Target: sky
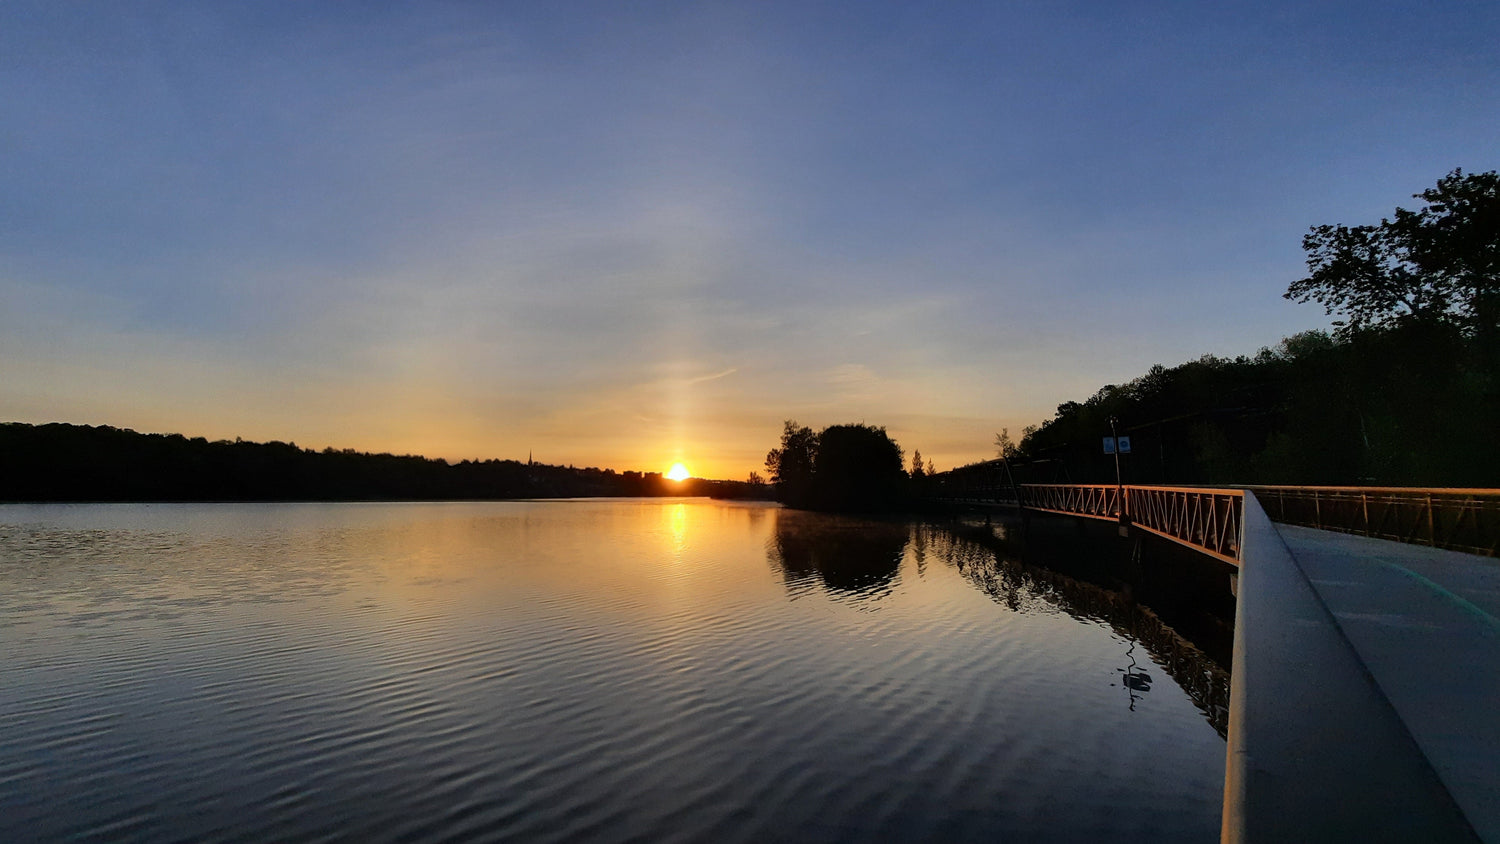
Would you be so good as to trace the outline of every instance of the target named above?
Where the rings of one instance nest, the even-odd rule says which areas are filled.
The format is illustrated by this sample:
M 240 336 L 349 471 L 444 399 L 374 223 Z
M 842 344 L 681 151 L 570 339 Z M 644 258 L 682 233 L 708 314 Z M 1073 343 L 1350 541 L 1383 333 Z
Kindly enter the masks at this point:
M 1456 167 L 1469 172 L 1500 168 L 1500 3 L 1380 2 L 584 3 L 45 3 L 0 5 L 0 421 L 67 422 L 462 459 L 496 457 L 660 472 L 679 459 L 698 477 L 741 478 L 759 469 L 788 417 L 815 428 L 851 421 L 879 425 L 943 469 L 993 456 L 994 432 L 1048 420 L 1058 404 L 1198 356 L 1251 354 L 1289 334 L 1330 324 L 1320 308 L 1280 297 L 1304 269 L 1300 235 L 1317 223 L 1373 223 Z

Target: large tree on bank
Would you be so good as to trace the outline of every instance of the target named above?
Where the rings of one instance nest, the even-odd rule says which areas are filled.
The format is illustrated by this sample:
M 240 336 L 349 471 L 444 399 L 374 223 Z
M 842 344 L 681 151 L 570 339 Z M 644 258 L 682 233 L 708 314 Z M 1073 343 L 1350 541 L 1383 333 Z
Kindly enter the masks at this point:
M 1322 304 L 1328 314 L 1340 317 L 1335 323 L 1341 336 L 1412 320 L 1452 324 L 1491 350 L 1500 331 L 1500 176 L 1494 171 L 1465 175 L 1457 168 L 1431 188 L 1413 196 L 1427 204 L 1415 211 L 1397 207 L 1392 218 L 1382 219 L 1379 225 L 1324 225 L 1312 227 L 1303 240 L 1309 275 L 1290 284 L 1284 298 Z
M 781 446 L 768 452 L 766 466 L 782 500 L 792 507 L 844 511 L 873 511 L 890 509 L 905 504 L 906 480 L 901 450 L 883 428 L 861 424 L 830 426 L 817 433 L 788 419 L 784 426 Z
M 813 476 L 819 441 L 817 434 L 807 427 L 799 425 L 794 420 L 785 420 L 780 448 L 771 449 L 766 458 L 765 465 L 771 482 L 776 488 L 778 496 L 781 500 L 794 506 L 800 506 L 811 498 L 813 485 Z

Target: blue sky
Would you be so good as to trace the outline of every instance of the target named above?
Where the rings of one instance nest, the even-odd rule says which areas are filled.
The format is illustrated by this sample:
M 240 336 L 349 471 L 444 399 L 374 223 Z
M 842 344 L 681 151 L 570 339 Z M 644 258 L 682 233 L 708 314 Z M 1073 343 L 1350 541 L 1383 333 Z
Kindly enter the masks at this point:
M 788 416 L 814 426 L 866 420 L 945 467 L 989 456 L 993 431 L 1042 421 L 1061 403 L 1140 374 L 1153 363 L 1247 353 L 1328 319 L 1279 296 L 1302 269 L 1301 234 L 1312 224 L 1373 222 L 1450 170 L 1500 167 L 1500 4 L 1254 3 L 716 4 L 712 3 L 104 4 L 41 2 L 0 11 L 0 420 L 75 422 L 457 457 L 536 457 L 553 462 L 659 469 L 681 458 L 699 475 L 738 477 L 757 467 Z

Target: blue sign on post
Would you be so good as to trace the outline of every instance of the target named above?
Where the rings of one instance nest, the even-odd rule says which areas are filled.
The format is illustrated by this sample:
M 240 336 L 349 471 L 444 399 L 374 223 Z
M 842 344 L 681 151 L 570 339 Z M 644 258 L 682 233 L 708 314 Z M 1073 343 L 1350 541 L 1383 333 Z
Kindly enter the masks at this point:
M 1117 437 L 1117 451 L 1122 454 L 1127 454 L 1131 453 L 1131 446 L 1130 437 L 1126 436 Z
M 1113 437 L 1104 437 L 1103 442 L 1104 454 L 1116 454 L 1116 439 Z

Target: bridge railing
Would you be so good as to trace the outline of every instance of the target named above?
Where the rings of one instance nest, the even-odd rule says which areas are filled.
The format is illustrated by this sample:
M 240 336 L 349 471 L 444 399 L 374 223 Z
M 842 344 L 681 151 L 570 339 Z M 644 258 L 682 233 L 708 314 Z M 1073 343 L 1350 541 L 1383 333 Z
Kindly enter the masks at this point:
M 1121 503 L 1118 486 L 1112 485 L 1062 484 L 1028 484 L 1019 486 L 1023 506 L 1028 509 L 1112 520 L 1117 519 L 1121 511 Z
M 1239 563 L 1243 516 L 1243 492 L 1237 489 L 1149 486 L 1127 486 L 1126 490 L 1126 515 L 1133 525 L 1235 565 Z
M 947 471 L 927 478 L 922 493 L 925 497 L 958 503 L 993 504 L 1008 506 L 1020 506 L 1017 496 L 1018 488 L 1014 483 L 1007 466 L 1003 460 L 992 460 Z
M 958 502 L 1009 506 L 1107 520 L 1125 519 L 1139 527 L 1231 563 L 1238 563 L 1244 489 L 1254 492 L 1271 520 L 1500 558 L 1500 490 L 1453 488 L 1262 486 L 1234 488 L 1146 486 L 1119 486 L 1104 484 L 1010 484 L 997 468 L 987 464 L 939 476 L 932 497 Z
M 1232 564 L 1238 564 L 1244 494 L 1238 489 L 1184 487 L 1063 484 L 1019 485 L 1022 506 L 1026 509 L 1114 521 L 1123 518 L 1132 525 Z
M 1500 489 L 1365 487 L 1250 486 L 1270 519 L 1274 521 L 1496 557 L 1500 555 Z

